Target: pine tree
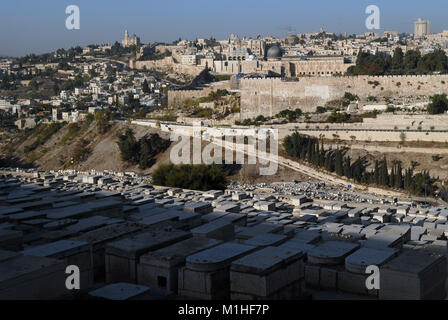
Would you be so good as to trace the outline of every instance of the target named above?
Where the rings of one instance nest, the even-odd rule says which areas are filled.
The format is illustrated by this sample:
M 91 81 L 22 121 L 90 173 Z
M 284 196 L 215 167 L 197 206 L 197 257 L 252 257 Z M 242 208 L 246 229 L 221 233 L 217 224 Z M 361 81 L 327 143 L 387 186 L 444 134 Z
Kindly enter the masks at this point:
M 375 160 L 374 176 L 373 181 L 374 179 L 374 183 L 378 185 L 380 183 L 379 178 L 380 171 L 379 167 L 379 163 L 378 160 Z
M 335 151 L 335 171 L 338 175 L 342 176 L 344 172 L 343 169 L 343 163 L 342 154 L 340 150 L 339 149 Z

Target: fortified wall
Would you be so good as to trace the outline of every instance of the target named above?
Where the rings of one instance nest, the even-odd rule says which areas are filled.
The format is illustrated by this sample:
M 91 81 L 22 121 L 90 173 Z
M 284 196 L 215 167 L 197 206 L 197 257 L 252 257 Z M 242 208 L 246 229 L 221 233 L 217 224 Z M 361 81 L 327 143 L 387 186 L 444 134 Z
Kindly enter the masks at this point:
M 172 57 L 165 57 L 164 59 L 156 60 L 138 61 L 134 61 L 130 62 L 129 67 L 132 69 L 144 70 L 145 66 L 147 70 L 154 70 L 159 72 L 178 73 L 187 74 L 193 76 L 197 76 L 204 68 L 201 66 L 184 65 L 177 63 L 175 63 Z
M 230 81 L 221 81 L 219 82 L 212 83 L 208 86 L 201 89 L 193 90 L 168 90 L 168 106 L 181 106 L 184 101 L 188 99 L 196 99 L 202 97 L 208 96 L 212 91 L 216 91 L 219 89 L 223 89 L 230 90 Z
M 435 94 L 448 93 L 448 75 L 425 75 L 421 76 L 365 76 L 343 77 L 318 77 L 300 78 L 294 81 L 286 81 L 280 78 L 245 78 L 239 80 L 239 88 L 241 92 L 241 119 L 253 118 L 259 115 L 273 116 L 282 110 L 299 108 L 306 112 L 314 112 L 317 106 L 323 106 L 330 101 L 342 98 L 346 92 L 358 95 L 361 99 L 365 99 L 369 96 L 393 97 L 428 96 Z
M 196 99 L 202 97 L 208 96 L 213 90 L 211 88 L 207 87 L 200 90 L 201 89 L 195 90 L 168 90 L 168 105 L 171 106 L 178 106 L 182 105 L 183 102 L 188 99 Z

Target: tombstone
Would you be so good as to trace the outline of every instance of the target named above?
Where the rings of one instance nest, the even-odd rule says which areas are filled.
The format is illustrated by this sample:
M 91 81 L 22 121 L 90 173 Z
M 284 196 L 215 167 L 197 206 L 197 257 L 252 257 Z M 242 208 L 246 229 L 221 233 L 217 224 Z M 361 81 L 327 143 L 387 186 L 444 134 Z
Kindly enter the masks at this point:
M 172 211 L 164 210 L 165 211 L 160 213 L 146 217 L 145 217 L 141 220 L 140 220 L 136 222 L 146 228 L 152 227 L 153 228 L 158 227 L 156 228 L 170 227 L 175 225 L 179 220 L 179 214 L 176 212 Z
M 390 260 L 397 255 L 397 251 L 393 249 L 389 248 L 380 249 L 370 248 L 365 248 L 361 248 L 345 258 L 345 267 L 347 271 L 354 273 L 365 274 L 365 269 L 370 265 L 375 265 L 379 267 Z
M 168 299 L 173 298 L 173 294 L 170 292 L 157 290 L 143 285 L 136 285 L 136 284 L 120 282 L 107 285 L 101 288 L 89 292 L 89 296 L 94 299 L 103 300 L 123 301 L 126 300 L 164 300 Z
M 204 192 L 203 195 L 206 198 L 212 199 L 216 199 L 220 196 L 224 194 L 225 193 L 221 190 L 211 190 Z
M 228 241 L 233 240 L 235 235 L 234 230 L 234 225 L 226 220 L 218 219 L 213 221 L 192 229 L 191 230 L 192 235 L 196 237 L 202 237 L 215 239 L 224 241 Z
M 304 265 L 302 251 L 286 247 L 275 247 L 269 246 L 238 259 L 231 264 L 230 272 L 231 300 L 242 299 L 246 300 L 253 299 L 280 299 L 285 300 L 301 298 L 304 285 Z
M 237 226 L 245 226 L 247 222 L 247 216 L 246 214 L 238 213 L 229 213 L 218 219 L 219 220 L 226 221 L 233 224 Z
M 415 250 L 403 249 L 402 253 L 395 258 L 384 265 L 380 269 L 380 283 L 379 298 L 385 300 L 440 300 L 445 298 L 446 294 L 445 282 L 447 277 L 447 257 L 440 254 L 432 253 L 422 250 Z
M 311 201 L 308 197 L 304 195 L 299 195 L 301 196 L 295 196 L 290 199 L 291 204 L 295 206 L 299 206 L 305 203 L 307 203 Z
M 233 261 L 256 250 L 256 247 L 229 242 L 225 243 L 191 255 L 186 258 L 186 265 L 179 270 L 179 295 L 195 299 L 205 299 L 209 300 L 226 299 L 230 299 L 230 266 Z
M 201 214 L 205 214 L 209 213 L 213 211 L 213 207 L 212 207 L 211 203 L 207 202 L 191 202 L 184 205 L 184 211 L 189 212 L 197 213 Z
M 64 266 L 75 265 L 80 268 L 80 282 L 81 290 L 85 290 L 91 287 L 93 283 L 93 274 L 91 250 L 91 245 L 86 242 L 67 240 L 61 240 L 56 242 L 35 246 L 22 251 L 24 256 L 32 256 L 52 258 L 58 259 L 64 262 Z
M 95 282 L 100 281 L 104 281 L 105 277 L 105 248 L 107 243 L 142 231 L 141 226 L 131 223 L 123 223 L 102 227 L 102 228 L 87 232 L 79 236 L 72 238 L 71 240 L 88 242 L 92 248 L 92 260 Z
M 213 239 L 198 237 L 194 237 L 176 243 L 167 247 L 145 254 L 140 257 L 140 261 L 138 265 L 138 283 L 162 290 L 168 290 L 177 293 L 178 291 L 178 274 L 179 268 L 183 267 L 187 256 L 215 246 L 221 244 L 221 241 Z
M 64 296 L 67 295 L 68 291 L 65 285 L 67 274 L 65 274 L 66 265 L 63 261 L 56 259 L 43 257 L 29 256 L 20 256 L 11 259 L 7 259 L 0 262 L 0 300 L 48 300 L 59 299 Z
M 201 215 L 201 220 L 206 223 L 211 222 L 217 219 L 224 217 L 224 216 L 229 214 L 229 212 L 219 212 L 213 211 L 213 212 L 206 214 L 202 216 Z
M 322 265 L 335 265 L 342 264 L 344 261 L 346 256 L 348 256 L 359 248 L 359 244 L 341 241 L 328 241 L 319 245 L 312 249 L 308 253 L 308 259 L 309 263 L 313 264 Z
M 232 194 L 232 200 L 237 201 L 243 200 L 244 199 L 248 199 L 249 197 L 250 196 L 246 193 L 242 192 L 236 192 Z
M 289 239 L 290 237 L 286 235 L 269 233 L 264 233 L 266 234 L 261 234 L 244 241 L 243 243 L 248 245 L 260 247 L 275 246 L 277 246 L 283 243 Z
M 140 256 L 150 251 L 159 249 L 190 237 L 190 233 L 178 230 L 161 230 L 150 231 L 109 243 L 106 246 L 105 258 L 106 268 L 106 282 L 112 282 L 123 281 L 136 283 L 137 279 L 137 266 Z
M 270 211 L 275 210 L 275 203 L 273 202 L 263 201 L 259 201 L 254 203 L 253 207 L 258 210 Z
M 21 251 L 23 247 L 23 232 L 15 230 L 0 229 L 0 249 L 14 251 Z
M 238 204 L 230 203 L 225 203 L 221 205 L 218 205 L 215 209 L 215 211 L 220 212 L 238 213 L 240 211 L 240 207 Z
M 2 250 L 0 248 L 0 262 L 6 261 L 11 259 L 19 257 L 23 255 L 22 253 L 12 251 Z
M 238 239 L 248 239 L 257 235 L 267 233 L 267 232 L 272 233 L 277 233 L 283 230 L 283 226 L 265 222 L 256 225 L 252 227 L 248 227 L 241 229 L 241 231 L 234 236 Z

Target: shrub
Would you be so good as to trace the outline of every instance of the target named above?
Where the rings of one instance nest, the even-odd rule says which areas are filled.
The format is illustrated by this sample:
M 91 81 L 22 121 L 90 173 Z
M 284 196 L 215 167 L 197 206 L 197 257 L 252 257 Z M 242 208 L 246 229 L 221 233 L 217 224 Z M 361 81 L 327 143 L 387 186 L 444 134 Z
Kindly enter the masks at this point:
M 221 165 L 214 164 L 208 165 L 201 164 L 197 165 L 175 165 L 171 163 L 167 164 L 162 164 L 155 169 L 152 175 L 152 183 L 156 185 L 160 185 L 179 188 L 198 190 L 225 189 L 227 183 L 226 178 L 228 174 L 227 170 Z

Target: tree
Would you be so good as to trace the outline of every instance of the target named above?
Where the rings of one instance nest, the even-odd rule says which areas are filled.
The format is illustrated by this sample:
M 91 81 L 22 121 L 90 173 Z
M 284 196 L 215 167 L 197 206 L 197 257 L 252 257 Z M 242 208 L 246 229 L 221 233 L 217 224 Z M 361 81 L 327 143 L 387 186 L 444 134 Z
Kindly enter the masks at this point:
M 152 183 L 156 185 L 161 185 L 171 187 L 183 188 L 196 190 L 225 189 L 227 183 L 226 178 L 228 174 L 227 170 L 225 170 L 224 166 L 215 164 L 207 165 L 202 164 L 198 165 L 175 165 L 170 163 L 168 164 L 161 164 L 152 172 Z
M 137 140 L 132 129 L 128 128 L 124 134 L 119 135 L 117 143 L 119 147 L 122 160 L 130 164 L 134 165 L 138 164 L 140 169 L 145 169 L 152 166 L 155 162 L 155 157 L 161 152 L 165 151 L 170 146 L 170 141 L 161 138 L 157 133 L 144 136 L 137 141 Z
M 392 68 L 396 70 L 400 70 L 401 72 L 403 61 L 404 55 L 402 49 L 399 47 L 397 47 L 394 51 L 393 57 L 392 60 Z
M 147 94 L 151 92 L 150 91 L 148 83 L 146 79 L 145 79 L 142 85 L 142 91 Z
M 104 133 L 109 129 L 109 121 L 112 120 L 112 115 L 110 111 L 108 110 L 99 110 L 101 111 L 97 111 L 94 116 L 94 119 L 97 124 L 99 132 L 103 134 Z
M 447 95 L 445 94 L 435 94 L 435 95 L 431 97 L 431 103 L 428 105 L 427 110 L 429 114 L 440 114 L 446 112 L 448 109 L 448 102 Z
M 416 69 L 419 61 L 421 57 L 420 51 L 416 50 L 408 50 L 405 55 L 403 59 L 403 68 L 405 72 L 408 72 Z
M 128 128 L 125 132 L 125 133 L 119 136 L 118 139 L 119 139 L 117 143 L 119 147 L 122 160 L 133 164 L 137 163 L 139 150 L 139 146 L 138 142 L 137 142 L 132 129 Z
M 37 90 L 38 88 L 38 84 L 36 80 L 34 79 L 30 81 L 29 84 L 29 85 L 32 89 L 33 90 Z
M 343 167 L 343 162 L 342 153 L 340 150 L 336 150 L 335 159 L 335 171 L 338 175 L 342 176 L 344 172 Z

